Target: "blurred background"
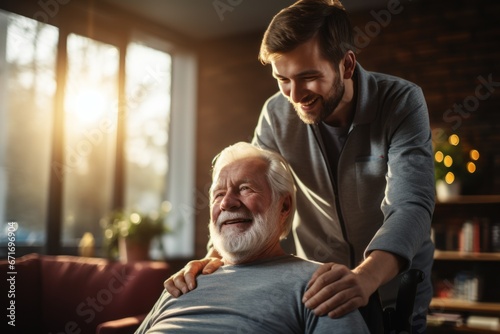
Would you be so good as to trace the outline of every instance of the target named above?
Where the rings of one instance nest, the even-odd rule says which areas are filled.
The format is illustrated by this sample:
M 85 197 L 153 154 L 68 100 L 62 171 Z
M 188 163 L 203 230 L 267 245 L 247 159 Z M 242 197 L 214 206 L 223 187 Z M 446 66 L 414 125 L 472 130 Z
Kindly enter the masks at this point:
M 17 223 L 16 250 L 18 256 L 32 251 L 49 254 L 76 254 L 84 233 L 92 233 L 97 253 L 103 255 L 107 218 L 111 212 L 119 211 L 161 216 L 168 230 L 157 247 L 156 257 L 188 259 L 205 256 L 208 233 L 208 196 L 211 160 L 221 149 L 234 142 L 251 140 L 262 105 L 278 89 L 270 68 L 260 64 L 257 58 L 261 37 L 273 15 L 293 2 L 285 0 L 164 0 L 93 0 L 27 0 L 23 1 L 3 0 L 0 4 L 0 214 L 2 231 L 7 231 L 10 222 Z M 456 164 L 474 163 L 466 174 L 454 173 L 461 183 L 460 193 L 467 196 L 500 194 L 500 24 L 500 3 L 492 0 L 471 1 L 451 0 L 385 1 L 345 0 L 344 5 L 350 13 L 355 29 L 358 62 L 366 69 L 400 76 L 421 86 L 426 97 L 436 143 L 456 134 L 461 145 L 456 147 L 461 155 L 476 150 L 478 159 L 456 159 Z M 0 236 L 2 258 L 6 256 L 7 236 Z

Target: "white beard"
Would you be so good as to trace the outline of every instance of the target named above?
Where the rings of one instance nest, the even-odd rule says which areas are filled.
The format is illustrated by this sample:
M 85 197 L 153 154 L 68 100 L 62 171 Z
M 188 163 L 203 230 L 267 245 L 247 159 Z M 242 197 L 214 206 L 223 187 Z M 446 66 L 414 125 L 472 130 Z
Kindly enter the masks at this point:
M 261 252 L 266 248 L 275 243 L 280 237 L 282 231 L 279 225 L 280 207 L 278 201 L 275 205 L 274 202 L 265 213 L 253 216 L 253 222 L 251 227 L 243 232 L 236 229 L 226 227 L 221 234 L 220 226 L 221 222 L 230 219 L 239 218 L 243 216 L 249 217 L 249 214 L 234 212 L 221 212 L 216 223 L 211 221 L 209 225 L 211 239 L 214 247 L 222 257 L 223 259 L 233 263 L 242 263 Z

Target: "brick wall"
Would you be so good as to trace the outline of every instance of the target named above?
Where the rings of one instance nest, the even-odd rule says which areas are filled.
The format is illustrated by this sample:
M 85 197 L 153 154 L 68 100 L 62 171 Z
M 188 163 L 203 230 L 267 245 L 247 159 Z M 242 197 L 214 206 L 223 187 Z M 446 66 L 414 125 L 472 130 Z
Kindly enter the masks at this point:
M 418 1 L 401 1 L 398 6 L 385 8 L 352 16 L 354 25 L 362 38 L 358 39 L 359 50 L 358 59 L 365 69 L 396 75 L 414 82 L 421 86 L 426 97 L 433 129 L 442 129 L 449 133 L 458 133 L 463 141 L 481 152 L 480 169 L 476 182 L 462 190 L 467 194 L 483 194 L 500 193 L 500 175 L 500 162 L 500 61 L 500 25 L 497 18 L 500 14 L 500 3 L 492 0 L 472 1 L 442 1 L 422 0 Z
M 203 257 L 206 253 L 206 247 L 208 232 L 207 226 L 209 218 L 208 202 L 206 197 L 211 180 L 210 171 L 212 158 L 225 147 L 239 141 L 250 141 L 263 104 L 268 97 L 278 90 L 277 85 L 271 74 L 271 67 L 261 65 L 257 58 L 262 32 L 252 34 L 232 37 L 205 43 L 199 48 L 199 78 L 197 150 L 196 172 L 198 197 L 203 196 L 203 200 L 197 200 L 196 241 L 196 254 Z
M 358 59 L 365 69 L 396 75 L 421 85 L 427 100 L 432 127 L 457 132 L 468 142 L 482 152 L 482 178 L 473 189 L 466 189 L 471 193 L 500 193 L 500 174 L 500 156 L 500 26 L 497 19 L 500 15 L 500 4 L 493 0 L 468 1 L 454 0 L 433 1 L 429 0 L 387 1 L 387 7 L 350 15 L 359 34 L 357 45 L 359 50 Z M 252 136 L 262 105 L 267 97 L 277 90 L 277 85 L 271 75 L 271 69 L 260 64 L 257 57 L 262 31 L 252 34 L 232 37 L 204 43 L 199 46 L 200 74 L 198 110 L 197 153 L 197 207 L 196 252 L 197 257 L 204 255 L 208 232 L 207 226 L 209 213 L 206 197 L 207 188 L 210 183 L 210 163 L 214 155 L 226 146 L 237 141 L 248 141 Z M 487 90 L 482 83 L 488 80 L 499 83 L 496 87 L 492 85 Z

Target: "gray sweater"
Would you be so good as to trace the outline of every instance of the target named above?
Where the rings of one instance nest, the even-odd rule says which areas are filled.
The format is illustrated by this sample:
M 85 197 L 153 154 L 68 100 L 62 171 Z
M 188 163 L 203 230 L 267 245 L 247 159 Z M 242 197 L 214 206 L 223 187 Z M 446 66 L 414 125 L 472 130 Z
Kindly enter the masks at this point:
M 304 260 L 290 255 L 288 255 L 242 265 L 225 265 L 212 274 L 198 276 L 196 289 L 178 298 L 173 298 L 165 291 L 135 334 L 152 333 L 288 333 L 326 333 L 330 334 L 343 333 L 369 333 L 360 312 L 356 311 L 338 319 L 331 319 L 325 316 L 318 317 L 301 302 L 307 283 L 319 264 Z
M 407 269 L 411 267 L 423 270 L 427 278 L 419 287 L 415 311 L 419 313 L 425 312 L 432 296 L 432 288 L 430 278 L 434 247 L 430 238 L 430 226 L 434 205 L 434 176 L 431 134 L 426 103 L 420 88 L 414 84 L 396 77 L 366 71 L 358 64 L 355 71 L 356 107 L 355 116 L 339 158 L 336 178 L 333 177 L 318 125 L 307 125 L 301 121 L 287 99 L 279 93 L 271 97 L 264 105 L 253 140 L 253 144 L 280 152 L 289 162 L 297 184 L 297 211 L 294 222 L 292 244 L 287 250 L 303 257 L 321 262 L 335 261 L 353 268 L 362 261 L 367 251 L 382 250 L 398 254 L 407 261 Z M 384 304 L 390 303 L 395 298 L 395 281 L 380 291 Z

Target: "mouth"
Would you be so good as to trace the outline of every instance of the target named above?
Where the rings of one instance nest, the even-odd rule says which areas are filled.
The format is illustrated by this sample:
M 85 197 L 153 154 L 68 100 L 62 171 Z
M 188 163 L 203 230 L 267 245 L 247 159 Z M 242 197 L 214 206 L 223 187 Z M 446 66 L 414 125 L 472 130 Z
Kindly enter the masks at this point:
M 248 218 L 238 218 L 234 219 L 231 219 L 223 221 L 220 225 L 220 229 L 221 229 L 226 226 L 232 226 L 239 227 L 245 225 L 250 224 L 254 221 L 252 219 Z
M 319 99 L 319 97 L 317 97 L 310 100 L 303 102 L 299 103 L 300 108 L 303 110 L 307 111 L 311 109 L 312 109 L 315 104 Z
M 234 219 L 223 221 L 221 224 L 221 226 L 226 225 L 230 225 L 242 223 L 251 223 L 252 221 L 252 219 L 248 218 L 237 218 L 239 219 Z

